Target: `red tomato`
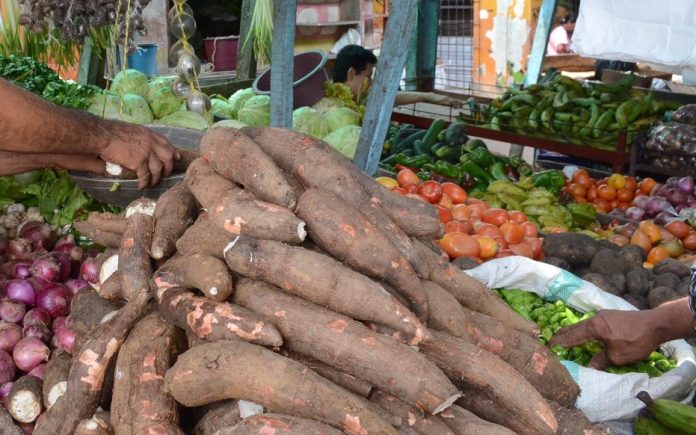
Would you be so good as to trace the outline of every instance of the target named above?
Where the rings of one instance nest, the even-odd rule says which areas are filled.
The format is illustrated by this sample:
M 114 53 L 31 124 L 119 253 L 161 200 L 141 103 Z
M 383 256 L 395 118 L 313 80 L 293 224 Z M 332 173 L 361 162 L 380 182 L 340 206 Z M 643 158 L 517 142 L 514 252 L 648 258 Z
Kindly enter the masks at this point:
M 505 223 L 509 220 L 508 214 L 506 210 L 499 208 L 489 208 L 482 213 L 481 218 L 484 222 L 499 226 Z
M 523 243 L 515 245 L 511 245 L 508 249 L 514 253 L 514 255 L 523 256 L 532 259 L 534 259 L 534 254 L 532 248 L 527 245 Z
M 516 255 L 514 253 L 514 252 L 509 249 L 500 249 L 494 258 L 498 259 L 499 258 L 503 258 Z
M 538 233 L 538 231 L 537 227 L 534 223 L 528 222 L 526 222 L 521 224 L 524 233 L 524 237 L 537 237 Z
M 691 250 L 696 250 L 696 232 L 689 232 L 686 237 L 685 236 L 682 242 L 685 248 Z
M 482 222 L 474 225 L 475 234 L 478 235 L 485 236 L 493 238 L 498 237 L 503 237 L 503 234 L 499 227 L 492 224 Z
M 456 204 L 452 207 L 451 211 L 453 218 L 457 220 L 468 219 L 471 217 L 471 212 L 467 205 L 463 204 Z
M 416 194 L 418 189 L 418 185 L 414 184 L 407 184 L 400 187 L 403 189 L 408 193 L 412 194 Z
M 509 211 L 508 213 L 510 220 L 516 222 L 520 224 L 521 224 L 528 221 L 527 217 L 525 213 L 521 211 L 513 210 L 514 211 Z
M 439 204 L 435 204 L 436 209 L 437 207 L 439 218 L 442 224 L 446 224 L 452 220 L 452 215 L 449 210 Z
M 494 237 L 494 239 L 498 245 L 501 250 L 508 249 L 509 247 L 509 243 L 503 238 L 505 237 Z
M 454 232 L 457 232 L 465 234 L 471 234 L 473 231 L 473 227 L 471 223 L 467 220 L 457 221 L 458 220 L 453 220 L 445 224 L 444 231 L 445 235 L 446 234 Z
M 412 184 L 418 185 L 422 181 L 418 177 L 415 172 L 414 172 L 409 169 L 403 169 L 398 172 L 396 179 L 400 187 L 404 187 L 405 185 Z
M 438 204 L 442 206 L 448 210 L 452 210 L 451 209 L 453 205 L 453 201 L 452 200 L 447 194 L 443 193 L 441 198 Z
M 473 205 L 478 204 L 482 206 L 484 210 L 490 208 L 488 204 L 484 201 L 480 199 L 469 197 L 468 197 L 466 201 L 467 206 L 468 205 Z
M 466 191 L 460 186 L 454 183 L 450 182 L 446 182 L 441 184 L 441 188 L 443 193 L 449 196 L 452 200 L 453 204 L 462 204 L 466 202 L 468 195 Z
M 442 197 L 442 191 L 439 183 L 432 180 L 428 180 L 419 185 L 417 193 L 425 197 L 430 203 L 435 204 L 439 202 Z
M 408 192 L 402 187 L 395 187 L 390 191 L 398 193 L 400 195 L 406 195 Z
M 472 203 L 467 205 L 467 206 L 470 211 L 470 216 L 472 217 L 481 218 L 483 213 L 487 208 L 488 207 L 483 204 L 479 203 Z
M 521 225 L 516 222 L 507 222 L 500 226 L 500 229 L 503 235 L 503 238 L 510 244 L 517 244 L 521 242 L 524 237 L 524 230 Z
M 496 255 L 500 248 L 496 240 L 490 237 L 479 235 L 474 235 L 473 238 L 479 243 L 480 247 L 480 252 L 479 257 L 485 260 L 492 258 Z
M 525 237 L 521 243 L 527 245 L 532 249 L 533 253 L 533 258 L 538 258 L 542 251 L 542 239 L 535 237 Z
M 444 235 L 439 241 L 440 246 L 443 248 L 450 258 L 457 258 L 463 256 L 468 256 L 474 258 L 478 258 L 480 253 L 480 244 L 471 236 L 460 233 L 450 233 Z

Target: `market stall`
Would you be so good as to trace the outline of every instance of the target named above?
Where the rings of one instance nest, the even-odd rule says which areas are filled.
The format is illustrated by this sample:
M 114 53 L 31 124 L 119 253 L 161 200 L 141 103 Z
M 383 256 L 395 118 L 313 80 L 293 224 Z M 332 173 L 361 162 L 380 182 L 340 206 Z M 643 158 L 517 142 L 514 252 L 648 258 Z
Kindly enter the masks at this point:
M 24 56 L 0 56 L 0 77 L 58 105 L 114 120 L 143 125 L 167 138 L 180 154 L 172 174 L 153 187 L 139 191 L 136 172 L 108 162 L 106 174 L 45 170 L 0 178 L 0 428 L 7 434 L 383 434 L 514 434 L 693 433 L 696 357 L 687 337 L 663 335 L 648 352 L 629 362 L 594 369 L 613 344 L 590 338 L 571 343 L 563 340 L 565 328 L 605 318 L 606 309 L 632 313 L 636 330 L 649 309 L 658 311 L 689 296 L 696 250 L 696 189 L 692 173 L 661 179 L 635 176 L 625 167 L 639 142 L 664 165 L 693 164 L 694 106 L 658 100 L 651 92 L 632 88 L 633 75 L 617 83 L 583 82 L 546 70 L 534 84 L 511 87 L 487 104 L 471 99 L 458 119 L 427 120 L 393 114 L 399 80 L 409 55 L 401 43 L 422 30 L 421 52 L 434 42 L 422 22 L 436 19 L 434 3 L 421 10 L 415 0 L 393 2 L 368 98 L 355 99 L 349 87 L 328 81 L 323 51 L 295 53 L 296 2 L 244 2 L 240 29 L 257 39 L 239 52 L 244 79 L 211 90 L 200 79 L 203 68 L 191 45 L 190 11 L 185 1 L 175 1 L 168 15 L 175 44 L 175 75 L 152 76 L 123 64 L 103 88 L 64 81 L 41 61 Z M 522 158 L 495 153 L 489 137 L 612 163 L 614 173 L 604 178 L 582 168 L 545 169 Z M 124 31 L 114 39 L 126 53 L 143 12 L 118 4 L 104 19 Z M 254 73 L 254 57 L 270 60 L 269 70 Z

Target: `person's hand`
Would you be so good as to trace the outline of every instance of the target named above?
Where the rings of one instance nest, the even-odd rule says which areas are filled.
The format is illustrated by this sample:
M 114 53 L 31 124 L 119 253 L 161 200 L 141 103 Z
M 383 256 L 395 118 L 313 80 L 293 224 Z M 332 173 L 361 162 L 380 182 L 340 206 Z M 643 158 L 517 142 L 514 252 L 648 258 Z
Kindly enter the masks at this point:
M 601 310 L 595 316 L 582 322 L 560 329 L 549 342 L 549 346 L 560 345 L 566 347 L 576 346 L 594 339 L 598 340 L 604 344 L 604 350 L 594 356 L 590 362 L 590 367 L 602 370 L 609 365 L 625 365 L 643 360 L 663 342 L 654 321 L 655 316 L 653 311 L 637 311 Z
M 135 171 L 138 177 L 138 187 L 142 189 L 148 186 L 154 186 L 159 182 L 162 176 L 168 176 L 172 171 L 174 160 L 179 158 L 175 148 L 163 137 L 143 126 L 124 123 L 114 123 L 108 130 L 108 142 L 99 154 L 100 158 L 107 162 L 116 164 Z
M 82 154 L 51 154 L 21 153 L 0 151 L 0 176 L 17 174 L 47 168 L 89 172 L 100 174 L 105 174 L 105 162 L 98 157 Z
M 453 108 L 462 108 L 466 103 L 465 101 L 445 95 L 436 94 L 432 94 L 432 100 L 431 98 L 433 104 L 437 104 L 445 106 L 449 106 Z

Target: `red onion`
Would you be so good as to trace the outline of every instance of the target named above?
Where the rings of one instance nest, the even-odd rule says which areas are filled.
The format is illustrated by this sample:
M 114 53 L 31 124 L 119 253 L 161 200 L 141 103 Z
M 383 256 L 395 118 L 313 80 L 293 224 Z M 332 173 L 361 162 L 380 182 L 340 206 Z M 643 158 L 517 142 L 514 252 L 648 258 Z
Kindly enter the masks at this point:
M 689 196 L 693 194 L 695 185 L 694 180 L 692 176 L 687 176 L 682 178 L 678 181 L 676 186 L 680 192 L 684 194 Z
M 16 344 L 22 337 L 22 330 L 20 326 L 16 324 L 12 323 L 4 322 L 0 322 L 0 350 L 8 352 L 12 352 Z
M 38 365 L 49 360 L 50 349 L 39 339 L 31 337 L 26 338 L 22 338 L 16 345 L 13 351 L 13 358 L 16 365 L 21 371 L 29 372 Z
M 24 327 L 22 333 L 24 337 L 33 337 L 39 339 L 45 343 L 49 343 L 52 336 L 52 332 L 46 325 L 38 324 L 36 325 L 28 325 Z
M 53 331 L 56 333 L 63 329 L 67 327 L 71 327 L 72 325 L 72 320 L 68 319 L 68 318 L 64 316 L 62 317 L 58 317 L 53 320 L 52 327 Z
M 643 209 L 636 206 L 632 206 L 627 209 L 625 213 L 627 218 L 633 220 L 637 221 L 641 221 L 643 219 L 645 212 Z
M 679 177 L 670 177 L 666 180 L 665 185 L 668 186 L 677 186 L 678 183 L 680 179 Z
M 58 281 L 63 282 L 71 278 L 72 261 L 68 253 L 60 252 L 55 252 L 55 251 L 48 254 L 55 258 L 60 268 L 60 272 Z
M 50 327 L 52 323 L 51 317 L 49 312 L 42 308 L 33 308 L 28 311 L 25 315 L 23 321 L 23 326 L 42 325 L 48 327 Z
M 18 236 L 27 239 L 31 241 L 35 249 L 42 248 L 48 250 L 53 246 L 53 239 L 50 227 L 45 223 L 37 221 L 30 221 L 23 224 L 19 230 Z
M 669 203 L 664 197 L 654 196 L 649 199 L 647 203 L 646 210 L 646 215 L 649 217 L 653 217 L 660 213 L 669 207 L 671 207 Z
M 89 283 L 87 281 L 80 279 L 72 279 L 65 282 L 66 288 L 67 286 L 73 296 L 77 294 L 78 292 L 82 290 L 90 287 Z
M 18 279 L 14 279 L 8 282 L 6 289 L 8 297 L 13 300 L 19 301 L 29 306 L 33 306 L 35 302 L 35 290 L 30 281 Z
M 32 263 L 31 270 L 33 276 L 45 282 L 57 282 L 61 277 L 61 265 L 57 257 L 51 254 L 46 254 L 38 258 Z
M 90 248 L 85 252 L 85 256 L 88 258 L 95 258 L 103 252 L 98 249 L 94 248 Z
M 0 384 L 4 384 L 14 380 L 16 373 L 16 368 L 12 356 L 7 352 L 3 350 L 0 350 Z
M 99 266 L 95 258 L 87 258 L 82 264 L 80 268 L 80 278 L 90 283 L 99 283 Z
M 14 382 L 10 381 L 0 385 L 0 402 L 4 402 L 7 397 L 10 393 L 12 389 Z M 13 364 L 14 366 L 14 361 Z
M 661 195 L 673 206 L 677 206 L 677 205 L 686 203 L 689 200 L 688 196 L 680 191 L 675 187 L 670 186 L 664 189 Z
M 72 354 L 77 336 L 76 332 L 70 328 L 65 327 L 59 330 L 56 330 L 54 336 L 56 347 L 64 350 L 67 352 Z
M 36 293 L 36 307 L 45 309 L 50 313 L 53 318 L 69 315 L 70 307 L 69 305 L 71 296 L 70 291 L 64 285 L 57 283 L 52 283 Z
M 26 312 L 26 306 L 21 302 L 9 299 L 5 299 L 0 302 L 0 319 L 7 322 L 13 323 L 17 323 L 21 322 Z
M 46 364 L 40 364 L 37 366 L 28 373 L 29 375 L 34 376 L 42 380 L 44 376 L 46 368 Z
M 57 242 L 54 248 L 53 252 L 61 252 L 65 253 L 69 255 L 71 260 L 76 261 L 82 261 L 84 254 L 84 250 L 80 247 L 76 245 L 73 235 L 69 235 Z
M 21 238 L 17 238 L 9 242 L 8 248 L 8 252 L 11 259 L 20 260 L 25 260 L 29 259 L 31 254 L 33 251 L 32 246 L 32 242 L 29 240 Z
M 6 287 L 9 280 L 6 276 L 1 273 L 0 274 L 0 295 L 4 296 L 5 294 L 6 296 Z
M 0 238 L 0 256 L 5 256 L 7 253 L 8 245 L 8 241 L 4 238 Z
M 676 218 L 677 216 L 676 214 L 669 211 L 664 211 L 657 214 L 654 219 L 654 224 L 664 226 L 672 220 Z
M 632 204 L 637 207 L 644 209 L 646 208 L 649 197 L 644 195 L 638 195 L 633 199 Z

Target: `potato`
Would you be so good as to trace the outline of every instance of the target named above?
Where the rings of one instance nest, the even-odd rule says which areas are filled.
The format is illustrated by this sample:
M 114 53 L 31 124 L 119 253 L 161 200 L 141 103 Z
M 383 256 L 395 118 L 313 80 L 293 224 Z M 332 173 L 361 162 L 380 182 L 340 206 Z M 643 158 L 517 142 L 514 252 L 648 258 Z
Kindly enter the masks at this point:
M 599 273 L 608 276 L 610 276 L 617 273 L 624 274 L 631 269 L 631 265 L 621 254 L 621 253 L 610 249 L 602 248 L 596 253 L 591 262 L 590 269 L 591 267 L 592 272 Z
M 581 267 L 589 265 L 600 247 L 597 242 L 587 235 L 575 233 L 564 233 L 560 234 L 550 234 L 545 237 L 542 245 L 543 251 L 547 257 L 558 257 L 564 259 L 569 263 L 571 267 Z
M 640 310 L 644 310 L 649 308 L 646 300 L 642 295 L 632 294 L 628 293 L 623 296 L 623 299 L 627 302 L 631 304 Z
M 634 245 L 626 245 L 620 249 L 620 254 L 631 266 L 636 267 L 642 267 L 644 261 L 646 260 L 647 256 L 645 252 L 641 247 Z
M 649 293 L 647 299 L 648 305 L 650 308 L 654 308 L 662 304 L 679 298 L 679 295 L 675 291 L 668 287 L 663 286 L 659 286 L 652 289 Z
M 689 296 L 689 292 L 690 284 L 680 283 L 680 284 L 676 289 L 677 294 L 681 297 Z
M 600 249 L 609 249 L 613 251 L 618 251 L 622 248 L 620 246 L 605 239 L 600 239 L 602 240 L 597 240 L 598 246 L 599 244 Z
M 544 262 L 551 265 L 558 267 L 562 269 L 570 271 L 571 267 L 569 263 L 565 259 L 557 257 L 547 257 L 542 261 Z
M 626 275 L 626 291 L 630 294 L 643 297 L 646 297 L 651 287 L 648 271 L 642 268 L 637 268 L 629 271 Z
M 664 273 L 656 274 L 656 277 L 653 283 L 653 287 L 657 287 L 662 286 L 668 287 L 671 289 L 675 289 L 682 283 L 679 277 L 673 273 L 669 272 Z
M 622 273 L 615 273 L 611 275 L 611 279 L 612 281 L 616 287 L 621 293 L 621 294 L 625 293 L 626 289 L 626 276 Z
M 668 272 L 672 273 L 680 278 L 690 277 L 691 273 L 689 267 L 683 263 L 675 259 L 669 258 L 661 262 L 654 266 L 653 271 L 656 275 L 660 275 Z
M 624 292 L 618 288 L 613 282 L 611 278 L 601 274 L 597 273 L 590 272 L 583 275 L 582 278 L 583 279 L 594 284 L 601 289 L 608 292 L 618 296 L 621 296 Z

